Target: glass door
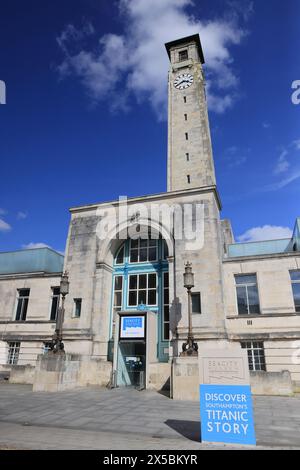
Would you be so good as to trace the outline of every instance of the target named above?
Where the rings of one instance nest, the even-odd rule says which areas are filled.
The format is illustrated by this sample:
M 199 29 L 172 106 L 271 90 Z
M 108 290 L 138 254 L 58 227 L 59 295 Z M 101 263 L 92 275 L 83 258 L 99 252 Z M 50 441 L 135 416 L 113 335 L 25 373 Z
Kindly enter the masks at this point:
M 119 345 L 118 356 L 117 379 L 117 386 L 129 386 L 139 388 L 145 388 L 146 355 L 146 342 L 128 341 L 126 342 L 120 342 Z

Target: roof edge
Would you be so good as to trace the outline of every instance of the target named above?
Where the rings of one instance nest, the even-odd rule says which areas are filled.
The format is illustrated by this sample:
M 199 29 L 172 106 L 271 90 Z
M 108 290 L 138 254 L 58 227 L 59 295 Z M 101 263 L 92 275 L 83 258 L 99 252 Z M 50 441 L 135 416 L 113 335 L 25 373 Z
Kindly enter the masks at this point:
M 0 255 L 3 254 L 26 252 L 41 250 L 45 250 L 50 251 L 64 258 L 66 256 L 61 253 L 57 251 L 50 247 L 41 247 L 37 248 L 27 248 L 15 250 L 4 251 L 0 251 Z
M 180 46 L 178 45 L 183 44 L 187 42 L 195 42 L 197 46 L 201 63 L 204 64 L 205 62 L 203 51 L 199 34 L 198 33 L 193 35 L 184 37 L 167 43 L 165 43 L 165 46 L 170 60 L 170 49 L 173 47 Z

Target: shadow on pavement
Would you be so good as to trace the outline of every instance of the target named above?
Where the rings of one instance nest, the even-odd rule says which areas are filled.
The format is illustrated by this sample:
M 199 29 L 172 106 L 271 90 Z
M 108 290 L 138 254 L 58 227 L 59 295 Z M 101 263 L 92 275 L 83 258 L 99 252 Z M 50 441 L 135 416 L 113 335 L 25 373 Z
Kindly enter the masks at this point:
M 193 441 L 200 442 L 201 442 L 201 438 L 200 423 L 199 421 L 174 420 L 166 420 L 165 424 L 186 438 Z

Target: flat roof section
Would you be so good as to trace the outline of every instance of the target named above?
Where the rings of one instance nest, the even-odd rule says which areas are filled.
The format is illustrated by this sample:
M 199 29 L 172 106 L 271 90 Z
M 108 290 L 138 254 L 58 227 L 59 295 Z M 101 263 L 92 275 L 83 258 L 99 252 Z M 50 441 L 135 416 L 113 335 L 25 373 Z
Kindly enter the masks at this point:
M 0 252 L 0 275 L 11 274 L 33 273 L 37 272 L 52 273 L 59 273 L 63 271 L 64 257 L 63 255 L 47 247 L 42 248 L 6 252 Z

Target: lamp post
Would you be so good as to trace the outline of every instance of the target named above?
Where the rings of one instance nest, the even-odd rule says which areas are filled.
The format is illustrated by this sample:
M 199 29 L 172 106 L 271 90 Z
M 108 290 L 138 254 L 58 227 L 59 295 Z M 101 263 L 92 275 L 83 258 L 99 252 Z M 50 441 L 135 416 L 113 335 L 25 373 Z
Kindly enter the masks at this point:
M 182 351 L 181 356 L 198 356 L 198 345 L 194 341 L 192 329 L 192 319 L 191 296 L 191 290 L 194 286 L 194 274 L 192 271 L 192 265 L 189 261 L 185 265 L 185 271 L 183 275 L 184 279 L 184 286 L 187 290 L 188 294 L 188 335 L 187 342 L 182 345 Z
M 56 327 L 54 335 L 52 341 L 52 345 L 51 349 L 53 353 L 65 353 L 64 349 L 64 345 L 62 341 L 62 329 L 64 318 L 64 304 L 66 295 L 69 293 L 69 286 L 68 273 L 65 271 L 62 276 L 60 284 L 60 293 L 62 296 L 62 300 L 61 305 L 58 309 L 56 321 Z

